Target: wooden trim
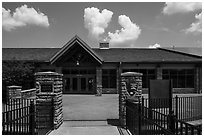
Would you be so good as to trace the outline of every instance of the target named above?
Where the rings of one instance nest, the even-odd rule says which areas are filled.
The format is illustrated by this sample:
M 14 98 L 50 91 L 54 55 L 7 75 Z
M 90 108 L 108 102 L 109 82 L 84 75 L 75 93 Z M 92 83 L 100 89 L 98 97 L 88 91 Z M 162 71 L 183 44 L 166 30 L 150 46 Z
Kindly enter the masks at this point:
M 74 37 L 67 43 L 62 47 L 60 51 L 55 54 L 50 60 L 51 64 L 52 64 L 58 60 L 63 54 L 73 46 L 76 42 L 86 51 L 96 60 L 101 64 L 102 64 L 103 60 L 100 56 L 95 53 L 87 44 L 76 35 L 75 37 Z

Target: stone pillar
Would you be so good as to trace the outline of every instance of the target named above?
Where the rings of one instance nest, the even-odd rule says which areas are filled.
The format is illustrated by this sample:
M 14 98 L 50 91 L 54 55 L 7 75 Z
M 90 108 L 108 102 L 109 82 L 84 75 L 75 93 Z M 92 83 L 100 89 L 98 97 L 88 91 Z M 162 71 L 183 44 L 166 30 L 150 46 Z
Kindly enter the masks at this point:
M 101 67 L 97 67 L 96 70 L 96 89 L 97 93 L 96 94 L 97 96 L 101 96 L 102 94 L 102 71 Z
M 22 86 L 7 86 L 7 98 L 10 99 L 21 98 L 21 94 Z
M 43 110 L 45 111 L 41 113 L 37 113 L 40 114 L 36 116 L 37 118 L 37 127 L 40 128 L 40 125 L 42 129 L 44 127 L 40 124 L 44 122 L 45 122 L 45 115 L 49 115 L 50 116 L 52 115 L 53 127 L 55 129 L 56 129 L 63 123 L 62 102 L 63 81 L 63 75 L 55 72 L 39 72 L 35 74 L 36 80 L 36 90 L 39 91 L 36 95 L 36 110 Z M 50 109 L 54 112 L 51 114 Z M 50 108 L 49 110 L 48 108 L 50 104 Z M 53 99 L 53 103 L 52 101 Z M 47 110 L 46 108 L 47 106 Z
M 161 67 L 157 67 L 156 70 L 156 74 L 157 78 L 155 78 L 159 80 L 160 79 L 161 81 L 162 77 L 162 68 Z
M 121 88 L 119 94 L 119 118 L 120 124 L 122 127 L 126 127 L 126 106 L 125 108 L 126 99 L 132 99 L 137 103 L 141 99 L 142 93 L 142 73 L 131 72 L 121 73 Z

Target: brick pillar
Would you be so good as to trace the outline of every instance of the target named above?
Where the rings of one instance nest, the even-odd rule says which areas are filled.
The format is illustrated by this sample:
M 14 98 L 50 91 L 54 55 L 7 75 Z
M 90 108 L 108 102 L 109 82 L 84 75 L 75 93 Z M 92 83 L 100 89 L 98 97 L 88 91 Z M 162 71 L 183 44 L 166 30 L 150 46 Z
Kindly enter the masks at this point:
M 102 71 L 101 67 L 97 67 L 96 70 L 96 89 L 97 93 L 96 94 L 97 96 L 101 96 L 102 94 Z
M 55 72 L 39 72 L 35 74 L 36 80 L 36 90 L 39 91 L 36 95 L 36 110 L 42 110 L 42 114 L 41 111 L 38 111 L 36 118 L 37 116 L 37 123 L 36 123 L 38 128 L 44 128 L 43 126 L 43 123 L 47 122 L 51 122 L 48 120 L 44 118 L 48 116 L 52 117 L 52 119 L 49 119 L 53 121 L 53 128 L 56 129 L 63 123 L 63 112 L 62 101 L 63 81 L 63 75 Z M 45 124 L 44 124 L 45 127 L 47 125 Z M 53 113 L 49 112 L 52 111 Z M 51 101 L 52 99 L 53 101 L 53 102 Z
M 135 102 L 138 102 L 142 95 L 142 74 L 140 73 L 131 72 L 121 73 L 121 88 L 119 92 L 119 118 L 120 124 L 122 127 L 126 127 L 126 106 L 125 108 L 126 99 L 134 99 Z
M 22 86 L 7 86 L 7 98 L 10 99 L 21 98 L 21 94 Z
M 161 81 L 162 77 L 162 68 L 161 67 L 157 67 L 156 70 L 156 74 L 157 78 L 155 78 L 159 80 L 160 79 Z

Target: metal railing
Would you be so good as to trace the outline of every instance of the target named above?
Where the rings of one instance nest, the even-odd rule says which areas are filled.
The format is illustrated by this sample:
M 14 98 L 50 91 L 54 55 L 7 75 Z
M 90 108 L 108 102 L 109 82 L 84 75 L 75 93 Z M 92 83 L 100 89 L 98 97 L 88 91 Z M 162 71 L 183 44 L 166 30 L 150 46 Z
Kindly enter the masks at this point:
M 202 133 L 202 129 L 188 123 L 184 120 L 191 120 L 197 118 L 203 118 L 199 115 L 203 113 L 202 112 L 201 110 L 194 110 L 200 108 L 201 100 L 198 100 L 202 98 L 192 97 L 187 97 L 189 98 L 183 97 L 177 97 L 171 100 L 167 99 L 154 99 L 149 102 L 149 100 L 147 99 L 141 98 L 143 99 L 139 102 L 135 102 L 132 100 L 126 100 L 126 126 L 129 131 L 134 135 L 140 135 L 147 134 L 149 135 L 154 134 L 154 135 L 158 134 L 162 135 L 163 134 L 200 134 Z M 180 114 L 180 117 L 176 115 L 175 114 L 173 110 L 176 110 L 176 114 Z M 192 103 L 196 101 L 196 102 L 198 102 L 193 105 L 187 103 Z M 193 112 L 184 112 L 187 110 L 191 110 Z M 184 113 L 190 113 L 188 114 L 182 114 Z M 170 105 L 171 103 L 174 105 Z M 195 104 L 197 105 L 199 106 L 195 106 Z
M 177 117 L 177 119 L 184 121 L 192 121 L 202 119 L 202 96 L 185 97 L 179 97 L 175 96 L 177 97 L 173 98 L 173 109 L 175 113 L 175 114 Z
M 148 98 L 144 98 L 144 106 L 152 109 L 157 111 L 158 112 L 168 115 L 169 114 L 169 110 L 173 110 L 175 115 L 176 115 L 177 119 L 184 121 L 192 121 L 202 119 L 202 96 L 183 97 L 181 97 L 175 96 L 171 101 L 168 99 L 165 98 L 151 99 L 150 102 Z M 172 105 L 169 105 L 169 103 L 172 103 Z
M 32 135 L 35 134 L 35 109 L 34 100 L 30 99 L 11 99 L 7 100 L 7 103 L 2 105 L 2 134 L 13 135 L 17 134 L 19 135 L 28 134 Z
M 174 123 L 175 121 L 175 126 L 174 130 L 175 134 L 180 135 L 201 135 L 202 133 L 202 128 L 197 127 L 192 125 L 180 120 L 174 119 L 175 120 Z

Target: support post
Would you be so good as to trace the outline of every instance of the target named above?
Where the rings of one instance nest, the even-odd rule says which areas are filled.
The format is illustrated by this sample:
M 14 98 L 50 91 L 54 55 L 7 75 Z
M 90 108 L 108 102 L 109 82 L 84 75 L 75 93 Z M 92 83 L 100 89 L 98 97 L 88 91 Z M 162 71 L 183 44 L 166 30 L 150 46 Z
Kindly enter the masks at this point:
M 30 107 L 29 114 L 30 112 L 29 123 L 29 127 L 30 135 L 34 135 L 35 133 L 35 127 L 36 129 L 35 122 L 35 108 L 34 101 L 31 101 L 30 103 Z
M 170 111 L 168 117 L 168 129 L 173 133 L 175 133 L 176 129 L 175 131 L 175 120 L 176 116 L 175 116 L 173 111 Z

